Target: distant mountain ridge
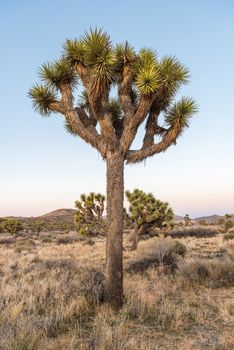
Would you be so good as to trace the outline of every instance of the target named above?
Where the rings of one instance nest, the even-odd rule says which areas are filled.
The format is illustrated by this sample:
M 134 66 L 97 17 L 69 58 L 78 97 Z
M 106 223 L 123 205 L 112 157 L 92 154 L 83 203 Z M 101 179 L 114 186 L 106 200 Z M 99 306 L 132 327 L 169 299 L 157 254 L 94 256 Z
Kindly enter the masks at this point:
M 224 215 L 212 215 L 208 216 L 204 216 L 196 218 L 191 218 L 192 222 L 199 223 L 199 221 L 204 221 L 209 224 L 213 223 L 217 223 L 219 219 L 224 218 Z M 176 215 L 175 214 L 174 219 L 176 222 L 183 221 L 184 219 L 184 217 Z M 233 221 L 234 219 L 234 214 L 231 214 L 232 218 Z
M 34 221 L 36 220 L 48 222 L 54 223 L 52 222 L 58 221 L 66 223 L 73 223 L 73 216 L 76 211 L 75 209 L 65 208 L 61 208 L 63 209 L 58 209 L 48 213 L 39 216 L 27 217 L 17 216 L 13 216 L 3 217 L 8 219 L 12 218 L 20 220 L 26 222 Z
M 30 221 L 37 220 L 48 222 L 53 222 L 58 221 L 68 223 L 73 223 L 73 218 L 74 214 L 76 211 L 75 209 L 67 208 L 61 208 L 42 215 L 33 217 L 12 216 L 4 217 L 7 218 L 13 218 L 28 222 Z M 211 215 L 209 216 L 204 216 L 196 218 L 192 218 L 192 222 L 198 223 L 202 220 L 207 222 L 208 224 L 210 223 L 214 223 L 218 222 L 219 219 L 225 217 L 221 215 Z M 183 216 L 175 215 L 173 219 L 177 222 L 182 221 L 184 220 Z M 234 214 L 230 214 L 232 215 L 232 220 L 234 220 Z

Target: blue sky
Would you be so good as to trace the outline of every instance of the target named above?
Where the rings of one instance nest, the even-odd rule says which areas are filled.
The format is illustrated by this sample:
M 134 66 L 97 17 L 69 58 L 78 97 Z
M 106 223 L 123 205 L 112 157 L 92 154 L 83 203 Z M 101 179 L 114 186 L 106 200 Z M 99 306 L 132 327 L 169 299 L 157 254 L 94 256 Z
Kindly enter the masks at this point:
M 0 1 L 0 22 L 1 44 L 0 65 L 1 69 L 0 150 L 1 163 L 0 178 L 0 216 L 9 215 L 38 215 L 54 209 L 73 206 L 74 202 L 82 192 L 97 191 L 105 192 L 105 164 L 97 153 L 81 140 L 75 138 L 65 133 L 62 116 L 53 115 L 49 118 L 43 118 L 33 111 L 27 92 L 34 82 L 38 81 L 37 72 L 40 65 L 47 61 L 57 59 L 61 53 L 64 40 L 78 36 L 91 27 L 101 27 L 108 31 L 114 43 L 128 41 L 137 49 L 143 46 L 150 46 L 158 51 L 159 57 L 168 54 L 176 55 L 191 71 L 191 83 L 182 89 L 181 94 L 193 96 L 199 104 L 199 112 L 191 122 L 191 126 L 178 141 L 177 145 L 170 148 L 166 153 L 154 157 L 139 165 L 126 167 L 125 176 L 125 185 L 129 190 L 137 187 L 154 193 L 159 199 L 168 201 L 176 213 L 181 214 L 188 213 L 192 216 L 204 215 L 218 213 L 234 212 L 234 164 L 233 160 L 234 142 L 234 112 L 233 108 L 234 94 L 234 47 L 233 43 L 234 31 L 234 2 L 226 0 L 222 1 L 208 0 L 189 1 L 121 0 L 117 1 L 43 0 L 38 1 L 26 0 Z

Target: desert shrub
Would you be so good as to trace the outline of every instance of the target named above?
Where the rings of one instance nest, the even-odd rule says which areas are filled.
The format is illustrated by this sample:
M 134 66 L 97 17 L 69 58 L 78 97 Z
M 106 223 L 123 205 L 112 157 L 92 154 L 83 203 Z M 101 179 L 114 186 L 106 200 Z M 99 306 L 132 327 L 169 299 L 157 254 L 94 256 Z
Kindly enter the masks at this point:
M 184 278 L 186 283 L 193 285 L 200 284 L 204 285 L 209 288 L 232 287 L 234 286 L 234 262 L 230 260 L 222 261 L 224 260 L 214 259 L 216 260 L 205 261 L 201 261 L 197 260 L 189 262 L 179 267 L 179 274 Z
M 234 239 L 234 231 L 231 231 L 229 232 L 225 234 L 224 233 L 223 239 L 227 241 L 230 240 Z
M 130 272 L 141 273 L 145 271 L 150 267 L 157 267 L 161 266 L 166 268 L 165 271 L 170 272 L 174 271 L 177 266 L 177 259 L 176 254 L 178 254 L 175 242 L 173 240 L 166 238 L 154 238 L 146 242 L 148 243 L 139 248 L 138 256 L 141 256 L 137 260 L 130 263 L 126 270 L 126 271 Z
M 65 235 L 58 235 L 55 240 L 57 244 L 71 244 L 79 241 L 82 239 L 76 234 L 68 233 Z
M 19 237 L 16 241 L 16 245 L 15 250 L 16 252 L 21 253 L 21 252 L 26 250 L 30 250 L 36 247 L 36 246 L 35 242 L 31 239 L 27 238 L 20 238 L 19 240 Z
M 219 234 L 219 232 L 216 228 L 212 227 L 198 226 L 195 226 L 191 227 L 187 227 L 176 229 L 167 234 L 171 237 L 174 238 L 181 238 L 190 237 L 203 238 L 214 237 Z
M 185 245 L 181 242 L 176 240 L 174 243 L 173 250 L 174 253 L 182 256 L 183 258 L 185 255 L 187 250 Z
M 7 245 L 15 243 L 16 239 L 14 236 L 2 236 L 4 237 L 0 237 L 0 245 Z
M 88 269 L 83 275 L 80 281 L 79 286 L 79 292 L 93 305 L 98 305 L 104 301 L 104 285 L 105 277 L 102 272 L 98 271 L 94 269 Z

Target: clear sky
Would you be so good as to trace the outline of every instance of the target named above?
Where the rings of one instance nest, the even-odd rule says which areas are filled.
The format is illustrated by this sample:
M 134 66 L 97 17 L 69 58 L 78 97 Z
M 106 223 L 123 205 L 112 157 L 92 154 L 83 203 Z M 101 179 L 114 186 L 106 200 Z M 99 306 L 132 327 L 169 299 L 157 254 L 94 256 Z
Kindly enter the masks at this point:
M 199 104 L 199 112 L 191 122 L 191 126 L 178 141 L 177 145 L 172 147 L 165 153 L 147 160 L 145 164 L 125 167 L 125 185 L 127 189 L 140 188 L 154 193 L 159 199 L 168 201 L 177 214 L 189 213 L 192 217 L 216 213 L 221 214 L 234 212 L 234 111 L 233 107 L 234 99 L 234 2 L 230 0 L 199 0 L 195 1 L 181 0 L 141 0 L 96 1 L 66 0 L 0 0 L 0 26 L 1 46 L 0 65 L 1 69 L 0 92 L 1 107 L 0 112 L 0 216 L 9 215 L 39 215 L 58 208 L 72 208 L 75 201 L 82 192 L 98 191 L 105 192 L 105 164 L 94 150 L 82 141 L 67 134 L 64 129 L 62 116 L 53 115 L 49 118 L 43 118 L 33 111 L 31 102 L 27 95 L 29 88 L 38 80 L 37 73 L 38 67 L 44 62 L 59 58 L 64 40 L 78 36 L 91 27 L 101 27 L 109 32 L 114 43 L 128 41 L 137 49 L 143 46 L 150 46 L 158 51 L 159 57 L 168 54 L 176 55 L 185 65 L 189 66 L 192 75 L 190 84 L 183 88 L 182 94 L 193 96 Z

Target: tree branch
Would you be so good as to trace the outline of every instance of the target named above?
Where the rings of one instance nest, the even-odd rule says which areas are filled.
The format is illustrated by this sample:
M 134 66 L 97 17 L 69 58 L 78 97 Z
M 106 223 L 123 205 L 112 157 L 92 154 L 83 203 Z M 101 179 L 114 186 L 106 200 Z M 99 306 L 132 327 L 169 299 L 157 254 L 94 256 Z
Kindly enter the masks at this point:
M 65 84 L 60 86 L 60 90 L 61 92 L 62 98 L 61 102 L 55 102 L 53 108 L 59 108 L 72 128 L 81 138 L 99 151 L 104 158 L 106 155 L 106 146 L 104 141 L 101 135 L 97 131 L 95 127 L 90 120 L 84 110 L 84 109 L 79 107 L 73 108 L 73 97 L 72 90 L 70 84 Z
M 63 114 L 65 113 L 65 108 L 64 103 L 60 101 L 55 101 L 57 102 L 51 102 L 49 106 L 49 110 L 50 109 L 55 112 L 57 112 Z
M 163 136 L 168 130 L 167 129 L 162 127 L 157 124 L 158 117 L 161 111 L 161 109 L 160 107 L 156 107 L 158 108 L 151 109 L 149 116 L 146 123 L 145 130 L 145 135 L 143 141 L 143 148 L 147 147 L 153 144 L 154 144 L 154 136 L 158 134 L 159 135 Z
M 146 98 L 147 97 L 142 97 L 140 101 L 137 109 L 133 117 L 127 120 L 120 140 L 121 150 L 125 155 L 127 151 L 128 152 L 130 146 L 134 139 L 137 132 L 138 128 L 140 125 L 144 120 L 149 112 L 152 102 L 152 97 Z
M 74 131 L 86 142 L 90 144 L 90 145 L 98 150 L 105 159 L 106 156 L 106 144 L 102 136 L 98 133 L 96 129 L 92 123 L 87 122 L 88 120 L 86 116 L 85 115 L 85 111 L 81 108 L 75 108 L 75 110 L 67 110 L 65 114 L 65 118 L 69 123 Z
M 118 92 L 121 106 L 124 113 L 124 119 L 126 120 L 129 118 L 133 117 L 134 112 L 134 108 L 130 94 L 132 87 L 132 83 L 134 74 L 131 68 L 129 68 L 126 64 L 123 69 L 122 77 L 122 81 L 119 83 L 119 87 Z
M 144 148 L 137 150 L 130 150 L 127 154 L 126 159 L 128 164 L 132 164 L 140 162 L 147 158 L 152 156 L 157 153 L 160 153 L 167 150 L 170 146 L 176 142 L 177 137 L 181 134 L 181 130 L 179 127 L 175 126 L 174 128 L 170 128 L 165 134 L 161 141 L 155 144 L 150 145 Z
M 107 90 L 101 101 L 101 104 L 102 110 L 98 120 L 100 126 L 101 134 L 106 141 L 107 146 L 108 150 L 113 151 L 116 147 L 118 143 L 118 141 L 113 123 L 113 119 L 111 114 L 108 109 L 108 106 L 109 94 Z

